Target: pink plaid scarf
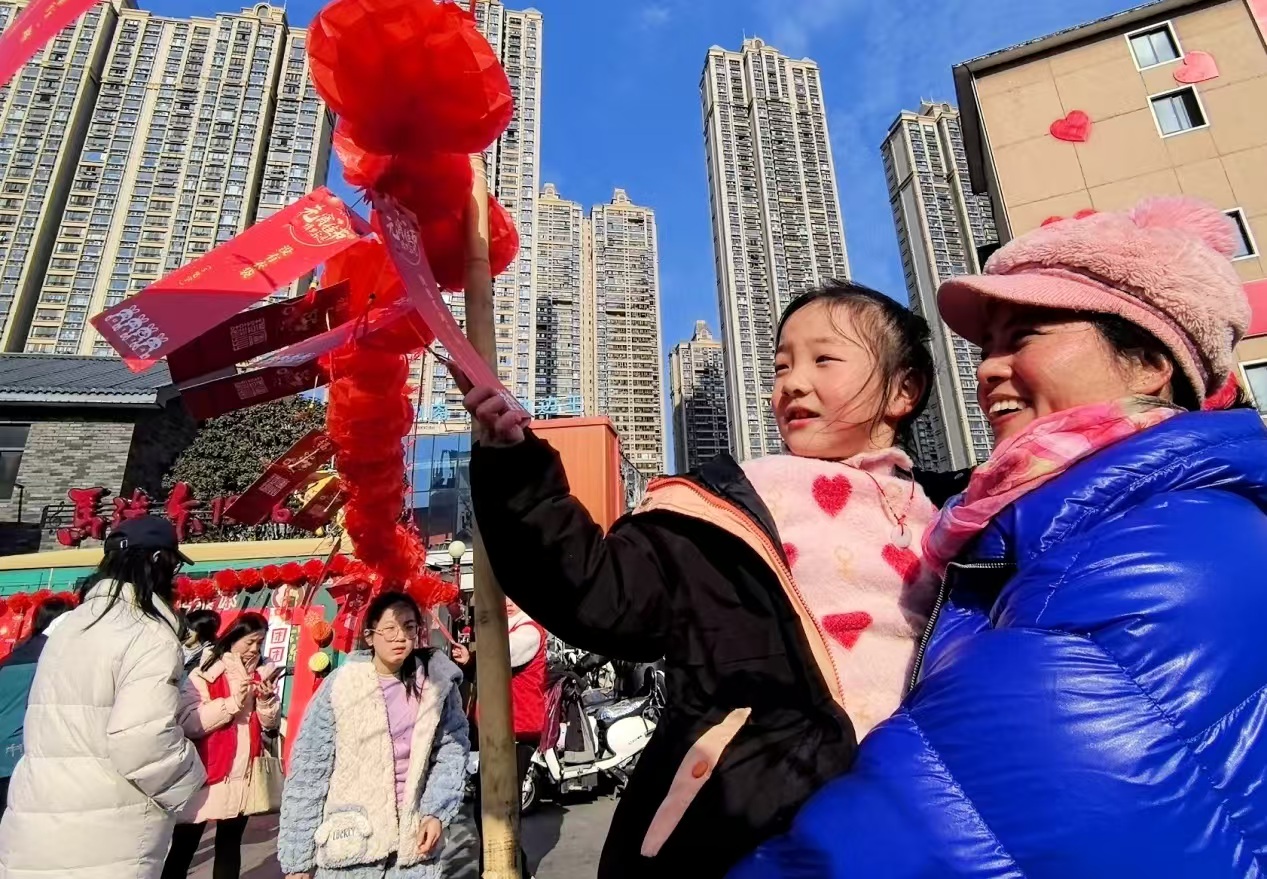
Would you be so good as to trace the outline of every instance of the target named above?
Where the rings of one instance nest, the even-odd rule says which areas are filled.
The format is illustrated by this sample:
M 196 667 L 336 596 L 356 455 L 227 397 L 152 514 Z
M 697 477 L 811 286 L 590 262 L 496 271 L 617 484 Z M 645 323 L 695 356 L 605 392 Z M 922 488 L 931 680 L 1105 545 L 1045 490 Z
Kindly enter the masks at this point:
M 1136 397 L 1110 403 L 1094 404 L 1065 410 L 1037 419 L 1023 431 L 997 447 L 989 461 L 975 470 L 965 492 L 946 506 L 926 533 L 923 544 L 925 561 L 940 574 L 973 539 L 984 530 L 998 513 L 1018 499 L 1063 472 L 1076 462 L 1113 443 L 1158 424 L 1180 411 L 1155 398 Z

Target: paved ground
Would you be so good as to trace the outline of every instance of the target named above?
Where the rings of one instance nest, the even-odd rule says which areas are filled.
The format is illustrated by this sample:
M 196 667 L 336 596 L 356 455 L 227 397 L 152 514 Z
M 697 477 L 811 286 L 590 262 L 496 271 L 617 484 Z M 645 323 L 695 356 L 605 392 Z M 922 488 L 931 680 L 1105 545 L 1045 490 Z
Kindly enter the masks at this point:
M 538 879 L 594 879 L 599 855 L 615 806 L 615 799 L 604 797 L 590 800 L 582 798 L 570 800 L 562 807 L 549 802 L 524 820 L 524 846 L 530 866 Z M 243 849 L 242 879 L 279 879 L 282 875 L 275 856 L 276 816 L 252 820 L 245 834 Z M 211 879 L 214 824 L 206 834 L 190 875 L 191 879 Z

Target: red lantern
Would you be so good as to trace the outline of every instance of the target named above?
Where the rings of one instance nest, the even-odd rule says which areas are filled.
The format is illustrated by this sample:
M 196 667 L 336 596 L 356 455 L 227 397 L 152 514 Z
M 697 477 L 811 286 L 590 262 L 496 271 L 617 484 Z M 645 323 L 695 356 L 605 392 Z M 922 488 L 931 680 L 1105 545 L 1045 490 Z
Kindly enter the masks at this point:
M 318 584 L 326 570 L 326 565 L 321 559 L 310 559 L 302 565 L 305 578 L 309 584 Z
M 2 616 L 7 612 L 9 603 L 6 598 L 0 597 L 0 616 Z
M 350 560 L 347 556 L 340 554 L 336 554 L 330 559 L 329 568 L 329 575 L 333 577 L 339 577 L 343 575 L 348 571 Z
M 280 573 L 281 581 L 285 584 L 291 586 L 299 586 L 304 580 L 304 572 L 303 567 L 298 563 L 293 561 L 285 563 L 281 566 Z
M 262 567 L 261 572 L 262 578 L 266 585 L 275 588 L 281 585 L 282 579 L 281 569 L 278 565 L 270 564 Z
M 219 593 L 227 597 L 235 595 L 241 587 L 238 573 L 232 569 L 225 569 L 214 573 L 213 580 L 216 588 Z
M 58 600 L 64 602 L 71 606 L 72 608 L 78 606 L 78 597 L 74 592 L 68 591 L 58 592 L 54 597 Z
M 416 151 L 438 151 L 471 154 L 485 150 L 509 124 L 514 109 L 509 81 L 492 47 L 479 32 L 472 16 L 457 4 L 412 0 L 334 0 L 318 13 L 309 26 L 308 51 L 313 84 L 345 126 L 349 137 L 365 149 L 388 155 Z
M 199 579 L 194 582 L 193 589 L 194 598 L 201 602 L 209 602 L 215 597 L 216 591 L 216 587 L 214 583 L 211 579 Z
M 30 594 L 24 593 L 19 593 L 8 598 L 8 609 L 17 616 L 23 616 L 32 608 L 32 598 Z
M 239 579 L 245 591 L 252 594 L 260 592 L 264 585 L 264 580 L 260 572 L 255 569 L 245 569 L 238 572 Z
M 53 590 L 45 588 L 37 591 L 32 597 L 32 606 L 37 609 L 54 596 Z

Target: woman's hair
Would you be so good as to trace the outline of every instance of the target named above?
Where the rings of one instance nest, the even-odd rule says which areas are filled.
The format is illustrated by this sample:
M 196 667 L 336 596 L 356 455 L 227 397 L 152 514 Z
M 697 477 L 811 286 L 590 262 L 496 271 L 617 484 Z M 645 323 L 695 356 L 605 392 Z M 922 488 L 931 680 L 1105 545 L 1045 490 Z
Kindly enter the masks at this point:
M 143 614 L 155 620 L 164 620 L 154 604 L 155 596 L 167 602 L 172 596 L 174 577 L 180 565 L 180 559 L 174 551 L 163 549 L 157 550 L 138 547 L 112 548 L 108 538 L 103 557 L 95 577 L 87 580 L 81 590 L 85 594 L 99 582 L 108 581 L 107 603 L 98 618 L 88 625 L 88 629 L 102 618 L 120 601 L 123 584 L 130 584 L 134 587 L 138 610 Z
M 1167 347 L 1147 330 L 1119 316 L 1111 314 L 1088 314 L 1083 316 L 1097 331 L 1104 340 L 1119 357 L 1143 363 L 1164 360 L 1172 365 L 1171 387 L 1175 405 L 1190 411 L 1201 410 L 1201 399 Z
M 821 301 L 833 310 L 845 309 L 852 319 L 857 335 L 852 341 L 871 353 L 876 363 L 876 374 L 881 383 L 881 403 L 871 422 L 872 429 L 882 423 L 889 399 L 907 379 L 920 383 L 921 393 L 913 409 L 897 426 L 898 437 L 902 440 L 927 405 L 935 379 L 933 358 L 929 348 L 930 330 L 926 320 L 878 291 L 853 282 L 833 280 L 798 297 L 789 304 L 779 322 L 775 339 L 776 348 L 790 316 L 810 305 Z M 834 321 L 833 328 L 842 335 L 846 335 Z
M 53 597 L 46 600 L 40 604 L 36 611 L 32 633 L 36 635 L 43 634 L 55 619 L 74 608 L 72 603 L 65 599 Z
M 415 600 L 405 593 L 396 591 L 386 591 L 374 598 L 367 610 L 364 624 L 366 631 L 376 629 L 382 617 L 387 610 L 399 607 L 412 610 L 421 632 L 423 621 L 423 615 L 421 609 Z M 420 693 L 417 681 L 417 673 L 420 667 L 424 668 L 431 651 L 420 647 L 416 644 L 414 650 L 402 664 L 396 675 L 404 686 L 408 695 L 414 699 L 419 698 Z
M 196 609 L 186 614 L 186 625 L 189 633 L 196 641 L 189 646 L 196 646 L 200 644 L 210 644 L 216 640 L 221 622 L 221 617 L 219 613 L 213 610 L 205 609 Z
M 230 652 L 234 644 L 246 637 L 255 634 L 266 632 L 268 627 L 267 619 L 263 615 L 253 612 L 247 612 L 240 615 L 223 635 L 219 637 L 207 651 L 201 667 L 203 671 L 207 671 L 226 654 Z

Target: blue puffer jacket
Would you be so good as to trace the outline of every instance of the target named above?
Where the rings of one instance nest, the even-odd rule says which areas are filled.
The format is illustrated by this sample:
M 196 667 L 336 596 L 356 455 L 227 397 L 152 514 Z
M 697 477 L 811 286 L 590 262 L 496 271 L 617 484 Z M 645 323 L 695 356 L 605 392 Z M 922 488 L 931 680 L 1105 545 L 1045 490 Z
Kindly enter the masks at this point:
M 1102 451 L 1017 502 L 994 521 L 964 562 L 948 573 L 949 594 L 926 653 L 920 681 L 897 714 L 864 740 L 854 770 L 828 786 L 804 807 L 789 834 L 767 844 L 731 874 L 731 879 L 778 877 L 1086 879 L 1133 877 L 1256 877 L 1267 876 L 1267 450 L 1267 434 L 1254 412 L 1183 415 Z

